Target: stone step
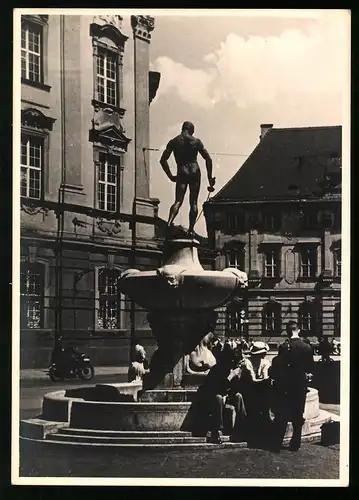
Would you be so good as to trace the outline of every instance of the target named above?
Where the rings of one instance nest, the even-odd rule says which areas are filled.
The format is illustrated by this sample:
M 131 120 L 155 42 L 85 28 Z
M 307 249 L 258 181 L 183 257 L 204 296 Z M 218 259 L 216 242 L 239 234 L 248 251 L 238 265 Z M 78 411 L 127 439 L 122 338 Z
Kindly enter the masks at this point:
M 20 438 L 21 441 L 31 442 L 43 446 L 68 446 L 76 448 L 81 447 L 79 448 L 87 447 L 91 448 L 120 450 L 125 449 L 143 449 L 156 451 L 163 450 L 176 450 L 191 449 L 195 450 L 200 449 L 240 449 L 247 448 L 247 442 L 231 442 L 223 440 L 222 444 L 215 444 L 207 442 L 189 442 L 185 441 L 180 443 L 158 443 L 144 444 L 139 442 L 139 440 L 135 440 L 131 443 L 115 442 L 111 439 L 107 442 L 89 441 L 91 442 L 79 441 L 65 441 L 53 439 L 57 434 L 50 434 L 44 439 L 35 439 L 23 437 Z M 317 432 L 307 436 L 303 436 L 302 443 L 315 442 L 319 442 L 321 438 L 321 433 Z M 289 438 L 284 439 L 284 444 L 289 444 Z
M 61 434 L 78 435 L 89 436 L 112 437 L 140 438 L 143 437 L 153 438 L 162 437 L 180 437 L 184 438 L 188 437 L 192 437 L 192 433 L 185 431 L 118 431 L 106 430 L 90 429 L 86 429 L 72 428 L 70 427 L 65 429 L 61 429 Z
M 49 435 L 44 438 L 53 441 L 59 441 L 83 443 L 91 443 L 95 444 L 99 443 L 108 444 L 132 444 L 145 445 L 156 444 L 160 445 L 167 444 L 197 444 L 206 442 L 206 437 L 120 437 L 98 436 L 92 435 L 90 436 L 82 434 L 65 434 L 60 432 Z

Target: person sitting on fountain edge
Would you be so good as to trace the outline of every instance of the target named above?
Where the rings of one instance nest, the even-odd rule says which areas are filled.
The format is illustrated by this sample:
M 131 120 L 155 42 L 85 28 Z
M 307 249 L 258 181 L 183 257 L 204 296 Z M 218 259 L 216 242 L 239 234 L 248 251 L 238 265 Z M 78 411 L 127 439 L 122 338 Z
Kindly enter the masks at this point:
M 240 365 L 242 360 L 241 351 L 234 352 L 228 344 L 225 344 L 216 364 L 212 367 L 205 380 L 204 384 L 200 387 L 198 391 L 201 403 L 203 404 L 210 422 L 211 441 L 220 444 L 224 426 L 224 411 L 225 405 L 233 406 L 235 411 L 235 421 L 232 433 L 232 440 L 240 440 L 245 429 L 246 419 L 247 415 L 242 395 L 239 391 L 239 384 L 241 373 Z
M 193 235 L 198 212 L 197 202 L 199 194 L 201 178 L 201 172 L 197 160 L 198 152 L 205 161 L 209 185 L 208 190 L 212 191 L 215 184 L 215 179 L 212 175 L 212 160 L 201 140 L 193 136 L 194 132 L 194 126 L 190 121 L 185 121 L 182 126 L 181 133 L 169 141 L 160 159 L 160 163 L 165 173 L 172 182 L 176 182 L 175 201 L 170 210 L 168 222 L 168 226 L 171 226 L 183 203 L 188 185 L 189 189 L 190 212 L 189 213 L 189 235 Z M 172 175 L 168 162 L 169 157 L 173 152 L 177 166 L 177 175 Z
M 139 344 L 136 344 L 133 349 L 132 360 L 129 367 L 128 374 L 128 382 L 142 382 L 144 375 L 149 372 L 149 366 L 148 362 L 146 358 L 146 352 L 143 346 Z

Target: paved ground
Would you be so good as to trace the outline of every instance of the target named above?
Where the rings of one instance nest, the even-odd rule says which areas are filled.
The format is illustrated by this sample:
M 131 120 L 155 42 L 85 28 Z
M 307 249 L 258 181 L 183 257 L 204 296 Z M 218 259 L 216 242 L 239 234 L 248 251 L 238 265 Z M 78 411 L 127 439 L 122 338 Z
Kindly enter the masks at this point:
M 165 452 L 159 451 L 116 451 L 105 449 L 101 450 L 61 447 L 54 448 L 45 446 L 41 449 L 31 445 L 22 445 L 20 453 L 20 475 L 28 477 L 56 477 L 129 478 L 133 477 L 180 478 L 239 478 L 274 479 L 278 478 L 295 479 L 339 479 L 339 446 L 325 447 L 315 444 L 305 444 L 296 454 L 285 449 L 278 455 L 265 450 L 247 448 L 232 450 L 185 450 Z
M 128 368 L 127 366 L 95 366 L 95 378 L 99 379 L 111 377 L 115 377 L 127 374 Z M 31 380 L 33 381 L 38 380 L 49 380 L 48 373 L 48 368 L 42 369 L 26 369 L 20 370 L 20 381 Z M 275 352 L 269 352 L 267 358 L 271 361 L 276 354 Z M 340 356 L 331 356 L 334 361 L 340 360 Z M 314 356 L 314 361 L 320 361 L 320 356 Z
M 335 479 L 339 477 L 339 446 L 323 447 L 317 444 L 304 444 L 301 450 L 295 454 L 284 449 L 279 456 L 264 450 L 256 449 L 176 451 L 164 452 L 144 450 L 140 453 L 133 451 L 94 450 L 77 448 L 42 446 L 27 443 L 21 445 L 20 456 L 20 475 L 30 477 L 106 477 L 123 478 L 127 477 L 202 478 L 261 478 L 274 479 L 278 478 L 297 479 Z M 125 382 L 127 377 L 127 369 L 108 367 L 96 368 L 96 376 L 91 382 L 75 380 L 64 383 L 51 383 L 45 371 L 38 371 L 38 377 L 30 377 L 34 372 L 22 374 L 19 393 L 20 401 L 20 419 L 30 418 L 40 414 L 43 394 L 59 389 L 88 385 L 101 382 Z M 339 415 L 340 411 L 339 405 L 321 405 L 322 408 Z

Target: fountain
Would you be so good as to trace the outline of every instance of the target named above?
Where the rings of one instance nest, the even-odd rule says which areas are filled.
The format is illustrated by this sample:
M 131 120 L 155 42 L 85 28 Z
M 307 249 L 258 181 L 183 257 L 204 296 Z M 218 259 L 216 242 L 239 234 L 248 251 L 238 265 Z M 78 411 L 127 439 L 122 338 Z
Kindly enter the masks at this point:
M 164 266 L 152 271 L 127 270 L 121 276 L 119 284 L 120 291 L 134 299 L 136 303 L 148 310 L 148 319 L 158 346 L 150 362 L 150 372 L 144 376 L 143 383 L 103 384 L 64 391 L 57 391 L 44 396 L 42 415 L 35 419 L 24 420 L 20 424 L 21 439 L 46 443 L 125 447 L 143 446 L 156 447 L 171 447 L 196 446 L 200 447 L 227 446 L 240 446 L 244 443 L 229 443 L 229 437 L 225 437 L 221 445 L 208 443 L 205 435 L 193 433 L 194 426 L 192 409 L 196 400 L 196 390 L 207 373 L 190 369 L 189 356 L 201 342 L 214 328 L 216 321 L 215 309 L 231 300 L 234 294 L 238 295 L 247 285 L 247 275 L 231 267 L 222 271 L 203 270 L 198 258 L 199 242 L 192 238 L 175 238 L 166 240 L 164 251 Z M 302 436 L 320 436 L 320 426 L 331 419 L 331 414 L 319 410 L 318 392 L 311 388 L 307 396 L 306 421 Z M 289 427 L 287 436 L 292 435 Z

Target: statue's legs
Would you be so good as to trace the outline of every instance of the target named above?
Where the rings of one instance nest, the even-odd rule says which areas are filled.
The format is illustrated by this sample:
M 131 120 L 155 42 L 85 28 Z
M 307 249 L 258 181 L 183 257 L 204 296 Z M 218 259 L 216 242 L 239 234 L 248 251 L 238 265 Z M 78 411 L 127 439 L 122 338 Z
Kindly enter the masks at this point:
M 200 186 L 200 176 L 199 176 L 189 184 L 189 191 L 190 189 L 189 198 L 190 205 L 189 220 L 189 233 L 194 233 L 194 228 L 198 214 L 198 205 L 197 203 L 199 194 Z
M 187 183 L 182 181 L 177 181 L 176 184 L 175 203 L 171 206 L 169 214 L 168 225 L 171 225 L 176 217 L 183 203 L 185 194 L 187 189 Z

